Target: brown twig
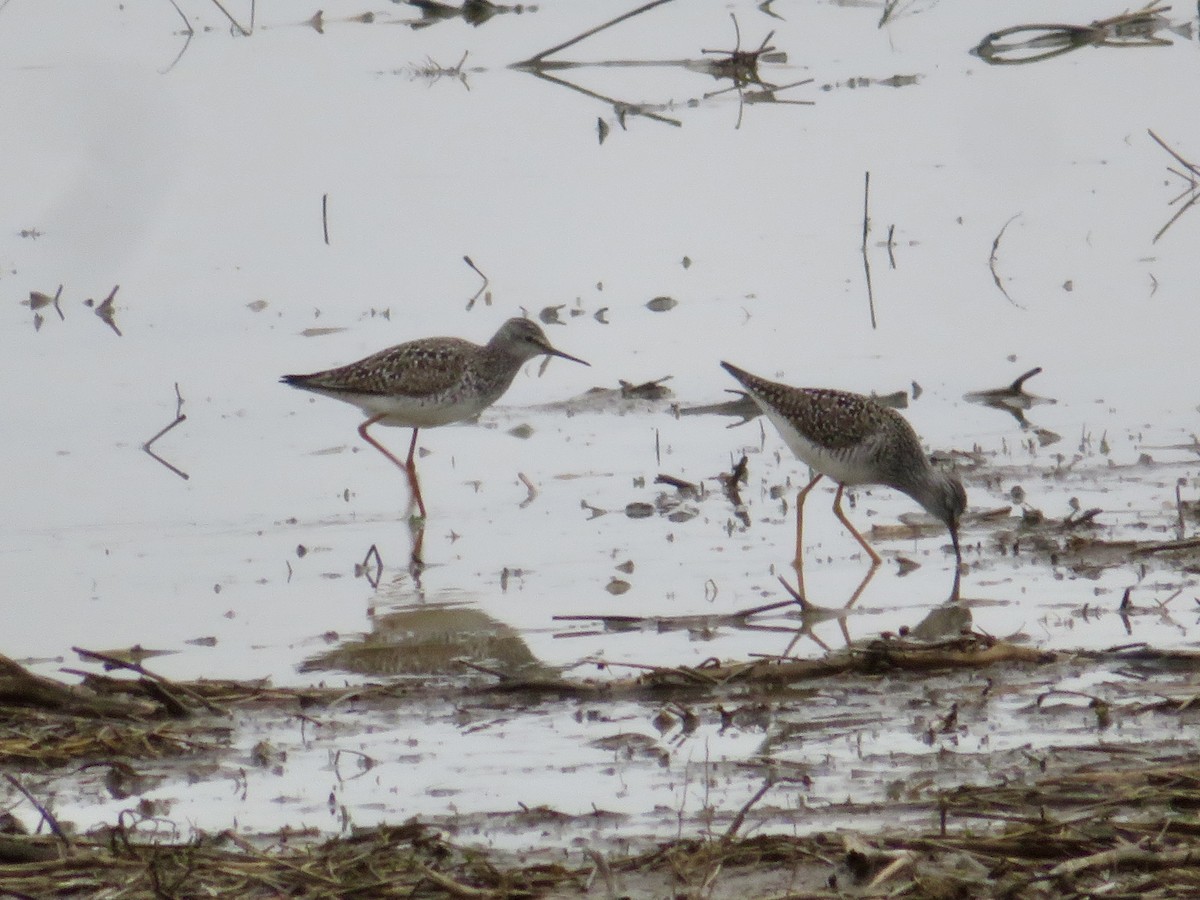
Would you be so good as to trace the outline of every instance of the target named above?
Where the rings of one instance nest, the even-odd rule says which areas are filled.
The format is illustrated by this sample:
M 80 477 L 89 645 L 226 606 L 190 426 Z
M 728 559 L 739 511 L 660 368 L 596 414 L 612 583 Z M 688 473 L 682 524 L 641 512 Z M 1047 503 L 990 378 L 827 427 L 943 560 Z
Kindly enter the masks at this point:
M 1012 382 L 1009 389 L 1012 394 L 1021 393 L 1023 390 L 1023 385 L 1025 381 L 1034 376 L 1039 374 L 1044 370 L 1040 365 L 1029 370 L 1018 377 Z
M 22 785 L 20 781 L 8 773 L 3 773 L 3 777 L 34 806 L 53 833 L 62 843 L 68 852 L 72 851 L 72 844 L 69 837 L 64 831 L 54 815 L 34 797 L 32 793 Z
M 994 282 L 998 288 L 1010 303 L 1018 308 L 1025 309 L 1025 307 L 1015 302 L 1005 289 L 996 268 L 998 249 L 1001 240 L 1007 228 L 1022 213 L 1017 213 L 1010 218 L 1002 227 L 996 236 L 993 242 L 989 259 L 989 266 Z
M 219 0 L 210 0 L 225 16 L 236 29 L 244 36 L 250 36 L 252 32 L 241 25 L 225 8 Z M 253 0 L 252 0 L 251 9 L 251 28 L 253 26 L 255 7 Z
M 474 263 L 470 256 L 464 254 L 463 259 L 470 268 L 479 275 L 482 280 L 482 285 L 472 297 L 468 301 L 466 308 L 469 312 L 472 309 L 476 301 L 487 289 L 490 282 L 488 278 Z M 490 293 L 485 296 L 485 305 L 491 305 L 491 298 Z
M 1154 236 L 1151 243 L 1156 243 L 1178 219 L 1200 200 L 1197 181 L 1200 176 L 1200 166 L 1185 159 L 1157 135 L 1153 130 L 1147 129 L 1148 133 L 1155 142 L 1185 168 L 1188 174 L 1181 173 L 1171 167 L 1167 168 L 1187 182 L 1189 187 L 1171 202 L 1176 203 L 1182 196 L 1189 196 L 1188 200 L 1168 221 Z
M 1139 846 L 1125 845 L 1068 860 L 1054 867 L 1042 877 L 1048 880 L 1075 878 L 1091 869 L 1102 869 L 1110 873 L 1123 868 L 1150 869 L 1166 869 L 1182 867 L 1195 867 L 1197 859 L 1195 848 L 1165 851 L 1148 850 Z
M 805 613 L 815 610 L 815 606 L 800 593 L 795 589 L 790 586 L 783 576 L 777 576 L 777 579 L 786 592 L 791 596 L 792 600 L 786 602 L 798 604 L 802 612 Z
M 741 807 L 723 836 L 722 842 L 727 843 L 733 840 L 744 821 L 746 816 L 752 807 L 759 802 L 775 783 L 773 778 L 767 778 L 755 794 Z
M 715 77 L 731 79 L 737 89 L 749 84 L 757 84 L 769 88 L 775 87 L 762 82 L 757 70 L 760 59 L 777 49 L 769 44 L 774 35 L 774 31 L 769 32 L 757 49 L 744 51 L 740 47 L 741 34 L 740 27 L 735 14 L 729 13 L 735 29 L 735 48 L 731 51 L 725 50 L 701 49 L 702 54 L 722 55 L 726 58 L 713 63 L 709 70 Z
M 189 20 L 175 0 L 168 0 L 184 22 L 186 38 L 183 46 L 171 64 L 165 70 L 161 70 L 159 74 L 166 74 L 172 70 L 182 57 L 189 45 L 191 40 L 194 36 L 194 30 Z
M 1200 547 L 1200 536 L 1176 541 L 1168 541 L 1137 547 L 1130 551 L 1133 556 L 1150 555 L 1161 552 L 1168 552 L 1180 550 L 1188 550 Z
M 518 478 L 527 489 L 528 493 L 527 497 L 519 504 L 519 508 L 525 509 L 535 500 L 538 495 L 537 489 L 527 476 L 523 473 L 518 473 Z
M 1178 539 L 1182 540 L 1186 531 L 1183 503 L 1181 493 L 1181 484 L 1177 481 L 1175 488 L 1175 493 L 1177 516 L 1177 531 Z
M 654 0 L 642 6 L 618 16 L 600 25 L 590 29 L 564 42 L 542 51 L 522 63 L 515 64 L 519 68 L 536 68 L 540 62 L 547 57 L 567 48 L 612 26 L 671 1 L 672 0 Z
M 94 310 L 95 314 L 113 330 L 119 337 L 123 335 L 116 323 L 115 318 L 115 295 L 119 289 L 119 285 L 115 285 L 108 296 L 96 306 Z M 87 305 L 92 305 L 89 300 Z
M 381 581 L 383 564 L 376 544 L 372 544 L 368 550 L 362 562 L 356 568 L 356 575 L 362 574 L 366 578 L 373 589 L 377 589 Z M 372 570 L 371 564 L 372 556 L 376 564 Z
M 618 121 L 624 130 L 626 118 L 631 115 L 635 115 L 675 127 L 682 127 L 682 121 L 656 112 L 648 104 L 634 104 L 619 100 L 611 96 L 602 94 L 553 75 L 546 69 L 547 63 L 534 66 L 524 66 L 519 64 L 513 67 L 527 72 L 541 79 L 611 105 Z M 575 67 L 583 64 L 564 63 L 559 68 Z M 661 108 L 668 108 L 668 104 L 663 104 Z
M 1189 199 L 1156 234 L 1152 240 L 1152 243 L 1156 243 L 1177 220 L 1183 216 L 1186 212 L 1200 201 L 1200 193 L 1193 193 Z
M 1163 141 L 1152 129 L 1147 129 L 1148 134 L 1157 143 L 1169 154 L 1183 166 L 1194 176 L 1200 177 L 1200 167 L 1190 162 L 1184 158 Z
M 749 527 L 749 514 L 740 496 L 739 484 L 747 480 L 748 466 L 748 458 L 744 453 L 728 474 L 722 474 L 718 476 L 727 497 L 735 509 L 735 513 L 745 526 Z
M 863 221 L 861 250 L 868 294 L 869 308 L 872 330 L 877 329 L 877 322 L 873 294 L 873 290 L 867 245 L 870 225 L 869 212 L 869 194 L 870 172 L 866 171 L 864 181 Z
M 495 678 L 500 681 L 511 681 L 511 675 L 498 669 L 480 664 L 467 659 L 457 659 L 457 664 L 467 668 Z
M 224 716 L 231 715 L 228 710 L 210 701 L 186 685 L 178 684 L 145 668 L 141 663 L 121 659 L 112 655 L 73 646 L 71 650 L 85 659 L 92 659 L 112 668 L 126 669 L 134 672 L 157 683 L 166 689 L 179 691 L 212 712 Z
M 989 33 L 970 53 L 993 65 L 1011 65 L 1026 64 L 1050 59 L 1086 46 L 1103 47 L 1125 47 L 1170 46 L 1172 41 L 1153 35 L 1165 22 L 1164 14 L 1171 8 L 1152 3 L 1141 9 L 1083 25 L 1056 23 L 1041 23 L 1013 26 Z M 1004 44 L 999 41 L 1016 35 L 1030 35 L 1025 40 Z M 1017 51 L 1032 51 L 1031 55 L 1008 57 L 1004 55 Z
M 187 416 L 182 413 L 183 399 L 179 391 L 178 382 L 174 385 L 177 398 L 177 410 L 175 419 L 142 445 L 142 449 L 151 457 L 184 480 L 189 480 L 190 476 L 185 472 L 167 461 L 153 451 L 152 445 L 171 430 L 186 420 Z
M 634 628 L 653 629 L 662 632 L 685 630 L 702 630 L 723 627 L 746 627 L 748 619 L 761 614 L 792 606 L 792 600 L 769 603 L 737 610 L 731 613 L 708 615 L 653 616 L 606 614 L 587 615 L 583 614 L 553 615 L 553 621 L 582 622 L 599 622 L 608 627 L 619 627 L 629 630 Z
M 35 325 L 40 325 L 41 317 L 37 311 L 48 305 L 53 305 L 62 322 L 66 320 L 59 303 L 64 286 L 60 284 L 54 296 L 52 297 L 40 291 L 30 291 L 29 301 L 22 301 L 24 305 L 28 305 L 35 314 Z
M 904 868 L 915 865 L 919 857 L 915 851 L 905 850 L 898 852 L 894 859 L 877 874 L 867 886 L 867 890 L 877 889 L 883 884 Z
M 664 484 L 675 488 L 683 492 L 688 492 L 695 494 L 699 494 L 699 489 L 697 485 L 691 482 L 670 475 L 660 474 L 655 477 L 655 484 Z
M 455 880 L 431 868 L 423 863 L 417 863 L 417 870 L 438 888 L 454 898 L 487 898 L 491 900 L 497 896 L 496 892 L 472 887 Z

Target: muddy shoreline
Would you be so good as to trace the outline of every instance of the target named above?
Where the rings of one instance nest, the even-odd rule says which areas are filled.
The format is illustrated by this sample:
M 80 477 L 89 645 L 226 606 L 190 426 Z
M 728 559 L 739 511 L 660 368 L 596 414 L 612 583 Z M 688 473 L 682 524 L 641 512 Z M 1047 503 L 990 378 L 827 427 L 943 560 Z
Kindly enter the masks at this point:
M 256 683 L 167 681 L 96 676 L 81 686 L 56 684 L 5 660 L 0 758 L 25 802 L 10 804 L 7 832 L 0 841 L 0 886 L 16 895 L 95 896 L 119 888 L 130 897 L 193 897 L 215 889 L 250 897 L 293 891 L 319 897 L 366 891 L 373 896 L 876 896 L 1060 896 L 1064 891 L 1182 889 L 1198 879 L 1192 860 L 1200 833 L 1189 824 L 1200 771 L 1188 734 L 1196 724 L 1194 675 L 1200 656 L 1133 646 L 1102 654 L 1042 653 L 967 635 L 920 651 L 895 638 L 840 655 L 861 671 L 801 660 L 693 670 L 663 669 L 616 681 L 459 678 L 455 683 L 283 689 Z M 172 816 L 171 787 L 248 769 L 283 772 L 296 749 L 296 720 L 307 722 L 301 743 L 339 719 L 347 730 L 330 765 L 338 780 L 368 778 L 384 760 L 346 750 L 346 735 L 394 726 L 399 707 L 430 717 L 453 714 L 467 741 L 473 727 L 511 715 L 560 719 L 620 714 L 600 747 L 623 767 L 657 768 L 688 735 L 710 725 L 759 733 L 762 751 L 745 760 L 709 760 L 694 785 L 737 778 L 755 789 L 740 806 L 704 803 L 693 809 L 658 809 L 659 828 L 600 807 L 574 813 L 540 805 L 358 826 L 345 808 L 341 834 L 304 826 L 270 834 L 191 829 Z M 798 762 L 788 747 L 819 741 L 822 729 L 863 740 L 889 716 L 906 718 L 929 755 L 860 750 L 845 798 L 821 798 L 821 783 L 838 769 L 837 760 Z M 1003 704 L 1018 710 L 1030 735 L 1066 728 L 1077 740 L 968 753 L 964 738 L 988 725 L 990 707 Z M 127 806 L 116 820 L 82 834 L 55 818 L 51 807 L 98 779 Z M 1091 694 L 1053 688 L 1085 671 L 1100 678 Z M 652 726 L 655 740 L 626 715 L 632 709 Z M 241 731 L 259 737 L 247 753 Z

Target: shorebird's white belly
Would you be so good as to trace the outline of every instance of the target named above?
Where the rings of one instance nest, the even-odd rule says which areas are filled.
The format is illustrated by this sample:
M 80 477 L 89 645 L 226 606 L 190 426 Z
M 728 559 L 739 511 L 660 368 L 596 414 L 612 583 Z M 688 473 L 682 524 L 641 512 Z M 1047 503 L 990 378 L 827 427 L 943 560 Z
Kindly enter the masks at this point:
M 850 486 L 873 482 L 872 471 L 860 463 L 861 454 L 857 449 L 842 453 L 832 453 L 828 449 L 809 440 L 794 427 L 789 420 L 770 408 L 765 408 L 763 412 L 778 430 L 789 448 L 798 458 L 817 472 L 839 483 Z
M 446 398 L 431 397 L 419 398 L 381 394 L 348 394 L 340 392 L 329 392 L 330 396 L 358 406 L 369 416 L 386 415 L 379 425 L 414 428 L 428 428 L 446 425 L 476 417 L 491 404 L 494 398 L 478 396 L 462 396 L 451 402 Z

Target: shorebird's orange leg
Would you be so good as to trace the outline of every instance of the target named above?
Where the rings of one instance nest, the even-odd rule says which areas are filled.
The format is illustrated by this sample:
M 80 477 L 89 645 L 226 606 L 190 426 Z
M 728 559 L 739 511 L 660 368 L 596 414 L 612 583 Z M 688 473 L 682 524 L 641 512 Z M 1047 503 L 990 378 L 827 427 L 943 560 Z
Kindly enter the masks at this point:
M 423 545 L 425 530 L 425 519 L 409 519 L 410 531 L 413 537 L 413 542 L 410 560 L 409 572 L 414 581 L 415 587 L 420 591 L 420 576 L 425 566 L 423 559 Z
M 883 560 L 848 519 L 841 507 L 841 501 L 844 490 L 844 485 L 839 484 L 835 497 L 833 508 L 835 514 L 865 550 L 871 559 L 873 567 L 879 566 Z
M 422 519 L 427 518 L 426 510 L 421 492 L 415 464 L 415 457 L 418 429 L 414 428 L 410 443 L 410 447 L 405 467 L 410 483 L 411 490 L 419 508 Z
M 793 565 L 797 572 L 798 589 L 800 596 L 806 596 L 803 578 L 803 508 L 807 495 L 823 476 L 817 473 L 804 488 L 799 491 L 796 500 L 796 547 Z
M 385 447 L 368 434 L 367 428 L 387 417 L 384 413 L 369 418 L 358 427 L 358 432 L 363 439 L 384 455 L 397 466 L 405 470 L 409 481 L 413 499 L 418 507 L 422 518 L 427 518 L 426 510 L 421 493 L 414 460 L 418 429 L 414 428 L 407 461 L 403 463 Z

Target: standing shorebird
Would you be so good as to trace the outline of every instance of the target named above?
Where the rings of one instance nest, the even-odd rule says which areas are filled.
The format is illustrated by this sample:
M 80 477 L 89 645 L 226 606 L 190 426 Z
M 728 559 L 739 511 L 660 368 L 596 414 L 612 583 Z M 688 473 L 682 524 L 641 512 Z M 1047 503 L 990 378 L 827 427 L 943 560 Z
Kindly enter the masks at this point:
M 802 560 L 803 505 L 807 495 L 823 475 L 838 483 L 833 511 L 871 558 L 873 570 L 882 560 L 845 515 L 840 505 L 845 486 L 882 484 L 907 494 L 948 527 L 957 563 L 962 563 L 957 529 L 966 504 L 966 494 L 959 477 L 934 467 L 924 453 L 913 429 L 900 414 L 866 396 L 838 390 L 794 387 L 760 378 L 723 361 L 722 366 L 737 379 L 782 435 L 787 446 L 816 473 L 797 496 L 797 540 L 795 565 L 799 570 Z
M 421 518 L 427 517 L 414 462 L 418 429 L 440 426 L 472 418 L 494 403 L 510 386 L 522 364 L 539 355 L 556 356 L 587 365 L 584 361 L 554 348 L 538 325 L 528 319 L 512 318 L 505 322 L 484 347 L 456 337 L 430 337 L 399 344 L 344 366 L 305 375 L 284 375 L 281 382 L 359 406 L 368 417 L 357 429 L 360 436 L 406 472 Z M 407 461 L 403 463 L 366 431 L 375 423 L 413 428 Z

